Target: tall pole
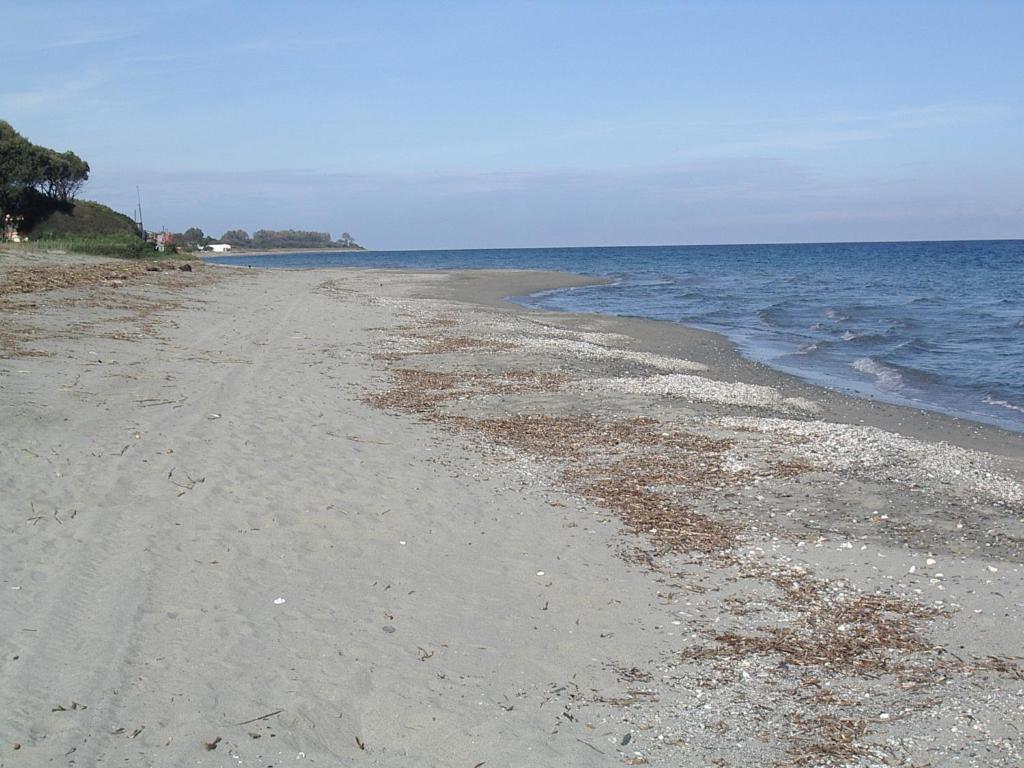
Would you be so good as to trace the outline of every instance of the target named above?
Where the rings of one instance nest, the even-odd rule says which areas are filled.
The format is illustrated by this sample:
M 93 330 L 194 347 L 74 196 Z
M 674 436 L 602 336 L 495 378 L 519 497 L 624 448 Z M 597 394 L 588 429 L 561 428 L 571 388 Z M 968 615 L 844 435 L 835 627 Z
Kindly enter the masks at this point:
M 139 186 L 137 184 L 138 213 L 139 211 L 139 228 L 143 237 L 145 237 L 145 228 L 144 230 L 142 211 L 141 194 Z

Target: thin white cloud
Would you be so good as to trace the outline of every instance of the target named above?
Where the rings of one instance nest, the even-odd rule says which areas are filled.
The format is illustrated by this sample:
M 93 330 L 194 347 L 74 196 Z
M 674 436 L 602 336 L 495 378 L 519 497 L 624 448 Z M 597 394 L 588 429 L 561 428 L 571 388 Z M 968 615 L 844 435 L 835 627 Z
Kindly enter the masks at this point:
M 57 48 L 91 45 L 128 39 L 140 35 L 144 27 L 136 25 L 119 28 L 104 27 L 89 29 L 80 27 L 69 31 L 47 42 L 42 42 L 42 47 Z
M 84 94 L 96 90 L 108 80 L 108 76 L 98 70 L 86 73 L 78 77 L 59 80 L 51 85 L 45 85 L 30 89 L 0 92 L 0 110 L 12 113 L 50 107 L 55 104 L 78 98 Z
M 829 178 L 797 163 L 750 157 L 701 160 L 636 170 L 564 170 L 473 173 L 325 173 L 302 169 L 239 172 L 123 173 L 96 176 L 90 192 L 103 201 L 130 211 L 136 183 L 142 184 L 150 216 L 174 229 L 197 224 L 215 233 L 231 228 L 294 227 L 333 231 L 345 228 L 378 247 L 454 247 L 615 243 L 776 242 L 882 239 L 1008 237 L 1024 235 L 1020 213 L 1024 200 L 1013 176 L 966 179 L 954 174 L 927 175 L 919 169 L 902 177 Z
M 589 121 L 564 127 L 555 134 L 561 142 L 584 138 L 612 140 L 630 136 L 643 137 L 646 143 L 662 142 L 674 136 L 681 147 L 678 154 L 685 157 L 703 157 L 763 154 L 789 150 L 819 150 L 842 144 L 876 141 L 903 132 L 943 126 L 950 126 L 1001 119 L 1013 114 L 1009 108 L 995 104 L 958 102 L 941 102 L 932 104 L 872 112 L 837 112 L 761 118 L 716 119 L 690 118 L 622 121 L 610 120 Z M 736 136 L 708 141 L 707 136 Z

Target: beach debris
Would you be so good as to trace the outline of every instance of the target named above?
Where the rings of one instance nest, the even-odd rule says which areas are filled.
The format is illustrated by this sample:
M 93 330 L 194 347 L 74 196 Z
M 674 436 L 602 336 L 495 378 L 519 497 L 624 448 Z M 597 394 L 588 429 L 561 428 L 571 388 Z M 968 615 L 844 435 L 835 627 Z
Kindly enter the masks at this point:
M 418 647 L 418 652 L 417 656 L 419 661 L 425 661 L 433 657 L 435 653 L 433 650 L 429 651 L 421 647 Z
M 356 736 L 355 741 L 357 745 L 360 750 L 364 751 L 366 750 L 366 746 L 362 739 L 358 736 Z
M 208 751 L 212 751 L 216 749 L 221 741 L 222 741 L 222 737 L 218 736 L 212 740 L 208 742 L 204 742 L 204 748 Z
M 186 272 L 192 272 L 193 268 L 191 264 L 187 263 L 178 267 L 179 271 Z
M 188 491 L 193 490 L 196 486 L 205 482 L 205 476 L 197 479 L 194 479 L 186 472 L 187 483 L 179 483 L 173 479 L 175 468 L 172 468 L 168 474 L 168 479 L 171 479 L 172 484 L 182 489 L 184 489 L 177 494 L 178 498 Z
M 928 640 L 929 623 L 949 615 L 941 601 L 930 607 L 898 589 L 866 593 L 847 581 L 819 575 L 752 543 L 768 532 L 773 542 L 788 540 L 788 531 L 764 527 L 796 489 L 775 480 L 805 483 L 808 490 L 819 488 L 819 478 L 799 479 L 805 473 L 832 473 L 839 488 L 852 476 L 955 496 L 966 491 L 985 496 L 1004 507 L 1024 498 L 1020 485 L 994 471 L 988 455 L 907 438 L 870 427 L 781 418 L 701 416 L 656 399 L 666 395 L 731 407 L 743 406 L 813 414 L 818 404 L 786 395 L 783 389 L 689 375 L 610 377 L 577 381 L 574 390 L 634 393 L 670 417 L 612 418 L 603 399 L 600 412 L 586 413 L 587 399 L 544 398 L 574 382 L 571 372 L 558 371 L 561 382 L 538 386 L 537 371 L 523 370 L 521 383 L 510 379 L 501 359 L 481 357 L 473 370 L 388 369 L 390 388 L 366 399 L 375 407 L 406 412 L 465 436 L 498 460 L 513 460 L 532 474 L 562 479 L 567 490 L 622 519 L 624 532 L 642 537 L 640 544 L 622 550 L 624 557 L 670 579 L 680 554 L 689 564 L 725 570 L 727 584 L 749 584 L 760 593 L 754 598 L 727 593 L 720 596 L 722 618 L 764 615 L 764 622 L 731 621 L 694 635 L 669 666 L 692 676 L 698 692 L 722 688 L 770 714 L 751 735 L 765 742 L 776 731 L 779 764 L 797 766 L 842 766 L 880 754 L 873 730 L 908 716 L 887 707 L 886 716 L 863 717 L 852 691 L 884 696 L 896 691 L 914 712 L 934 707 L 939 699 L 924 692 L 958 677 L 990 672 L 1012 680 L 1024 678 L 1024 668 L 1012 659 L 963 659 Z M 541 339 L 532 347 L 560 365 L 573 355 L 555 352 L 574 347 L 577 359 L 613 359 L 612 355 L 556 339 Z M 627 696 L 596 695 L 592 700 L 634 712 L 658 700 L 659 690 L 629 690 Z M 815 544 L 852 552 L 867 545 L 845 531 L 830 543 L 822 535 Z M 736 724 L 721 719 L 701 725 L 721 736 Z M 505 335 L 496 338 L 513 341 L 529 352 L 532 339 Z M 635 751 L 625 764 L 646 765 L 649 757 Z M 670 733 L 655 745 L 688 744 Z M 748 498 L 759 517 L 744 519 Z M 520 395 L 509 402 L 483 396 Z M 749 688 L 773 698 L 758 702 Z M 928 553 L 929 568 L 942 558 Z M 691 591 L 702 595 L 706 588 L 694 583 Z M 618 746 L 632 744 L 634 730 Z M 501 416 L 483 416 L 497 407 Z
M 3 272 L 3 279 L 0 283 L 0 296 L 25 293 L 33 293 L 68 288 L 100 286 L 144 274 L 147 270 L 143 264 L 126 263 L 117 265 L 99 264 L 80 264 L 21 267 L 8 269 Z
M 368 396 L 365 401 L 376 407 L 430 415 L 445 402 L 489 395 L 502 395 L 559 390 L 569 379 L 565 374 L 520 369 L 503 371 L 499 375 L 465 371 L 443 373 L 416 369 L 397 369 L 391 372 L 394 378 L 393 385 L 387 390 Z
M 52 712 L 64 712 L 69 711 L 84 710 L 88 709 L 88 706 L 79 703 L 73 700 L 67 708 L 60 703 L 51 709 Z
M 634 363 L 669 372 L 691 371 L 706 371 L 708 366 L 697 362 L 653 353 L 610 347 L 584 340 L 576 340 L 565 338 L 544 338 L 512 337 L 511 341 L 528 350 L 542 352 L 557 357 L 564 357 L 583 359 Z
M 419 354 L 440 354 L 473 350 L 475 352 L 500 352 L 515 349 L 520 345 L 512 342 L 465 336 L 443 336 L 438 338 L 433 338 L 419 350 Z
M 283 712 L 283 708 L 240 722 L 232 724 L 238 726 L 247 725 L 256 722 L 266 720 Z
M 286 603 L 286 599 L 282 597 L 277 597 L 279 598 L 274 599 L 273 603 L 276 605 L 281 605 Z
M 392 625 L 382 625 L 382 631 L 389 634 L 396 632 L 396 628 Z
M 804 398 L 785 397 L 773 387 L 735 382 L 723 382 L 700 376 L 675 373 L 663 375 L 619 378 L 599 378 L 582 381 L 578 385 L 581 389 L 636 394 L 677 397 L 692 401 L 725 405 L 770 408 L 783 411 L 800 411 L 813 412 L 818 410 L 817 404 Z
M 783 439 L 789 450 L 816 469 L 827 471 L 844 471 L 916 487 L 939 482 L 952 494 L 975 493 L 992 501 L 1017 506 L 1024 505 L 1024 484 L 993 470 L 991 456 L 944 443 L 932 443 L 906 437 L 874 427 L 826 422 L 821 420 L 805 421 L 777 418 L 728 417 L 717 420 L 722 427 L 759 433 Z

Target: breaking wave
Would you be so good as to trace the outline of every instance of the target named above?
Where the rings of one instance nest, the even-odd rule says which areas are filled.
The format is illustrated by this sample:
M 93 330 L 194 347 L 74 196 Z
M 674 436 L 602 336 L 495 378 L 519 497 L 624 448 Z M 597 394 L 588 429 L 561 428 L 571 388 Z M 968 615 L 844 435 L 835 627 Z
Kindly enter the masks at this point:
M 876 384 L 880 387 L 891 390 L 898 389 L 903 386 L 904 380 L 899 371 L 895 369 L 869 357 L 855 359 L 850 366 L 860 372 L 874 377 Z

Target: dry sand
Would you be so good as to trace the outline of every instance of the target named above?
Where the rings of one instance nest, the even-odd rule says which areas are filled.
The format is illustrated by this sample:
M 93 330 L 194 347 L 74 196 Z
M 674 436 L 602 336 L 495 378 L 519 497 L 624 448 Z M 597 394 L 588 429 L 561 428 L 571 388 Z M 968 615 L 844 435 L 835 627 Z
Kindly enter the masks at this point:
M 1024 446 L 1021 436 L 827 392 L 743 361 L 722 338 L 655 322 L 524 312 L 501 303 L 502 296 L 581 280 L 542 273 L 274 272 L 206 268 L 55 279 L 54 273 L 8 281 L 15 258 L 0 260 L 0 765 L 256 765 L 481 766 L 1020 765 L 1024 704 L 1021 637 Z

